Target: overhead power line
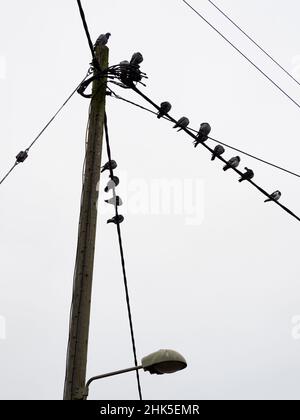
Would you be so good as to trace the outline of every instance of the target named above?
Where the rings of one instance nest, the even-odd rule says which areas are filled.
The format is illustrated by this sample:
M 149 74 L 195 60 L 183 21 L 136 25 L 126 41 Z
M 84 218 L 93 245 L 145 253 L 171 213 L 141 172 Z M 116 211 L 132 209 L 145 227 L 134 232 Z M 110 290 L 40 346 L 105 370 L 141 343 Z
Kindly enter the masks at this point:
M 263 163 L 294 176 L 300 178 L 300 174 L 298 174 L 294 172 L 275 164 L 242 150 L 221 141 L 212 137 L 208 136 L 208 138 L 212 141 L 227 147 L 238 152 Z M 111 96 L 116 99 L 118 99 L 137 107 L 152 114 L 157 115 L 157 112 L 154 111 L 148 108 L 122 97 L 114 92 L 113 90 L 109 88 L 109 89 L 112 94 Z M 198 133 L 198 130 L 192 129 L 194 128 L 189 128 L 189 130 L 194 131 L 192 132 Z M 163 116 L 164 117 L 161 117 L 165 119 L 169 121 L 171 120 L 167 117 Z
M 181 0 L 193 11 L 205 22 L 216 32 L 229 44 L 241 55 L 267 79 L 283 94 L 300 109 L 300 104 L 295 100 L 282 88 L 270 77 L 257 65 L 245 54 L 237 47 L 226 37 L 213 25 L 198 11 L 189 4 L 186 0 Z
M 100 70 L 99 66 L 95 53 L 94 49 L 94 45 L 91 39 L 91 38 L 84 11 L 80 0 L 76 0 L 78 5 L 81 18 L 84 28 L 88 42 L 91 53 L 93 60 L 93 64 L 96 65 Z
M 28 153 L 30 150 L 35 144 L 50 125 L 62 110 L 67 104 L 77 91 L 77 90 L 86 79 L 90 73 L 90 71 L 89 70 L 87 74 L 85 77 L 76 87 L 52 117 L 25 150 L 20 152 L 16 157 L 16 161 L 12 167 L 10 169 L 0 181 L 0 185 L 4 182 L 13 171 L 19 164 L 24 162 L 27 158 L 28 157 Z
M 212 1 L 208 0 L 211 5 L 213 6 L 228 20 L 242 33 L 257 47 L 269 58 L 285 73 L 294 81 L 300 86 L 300 84 L 298 80 L 287 70 L 262 47 L 249 35 L 237 24 L 222 10 Z
M 116 224 L 117 228 L 118 238 L 120 251 L 121 261 L 123 276 L 125 291 L 127 308 L 130 328 L 131 338 L 133 350 L 134 359 L 135 367 L 138 367 L 138 364 L 136 348 L 132 316 L 128 285 L 125 263 L 125 260 L 123 246 L 120 226 L 119 219 L 118 204 L 116 199 L 115 201 L 115 215 L 117 222 Z M 109 164 L 110 177 L 113 181 L 114 177 L 112 166 L 111 150 L 110 145 L 108 127 L 107 116 L 105 113 L 104 125 L 104 129 L 106 142 L 107 152 Z M 142 395 L 140 379 L 138 370 L 136 370 L 137 383 L 138 387 L 138 391 L 140 400 L 142 400 Z M 114 198 L 116 198 L 115 195 L 115 190 L 114 193 Z

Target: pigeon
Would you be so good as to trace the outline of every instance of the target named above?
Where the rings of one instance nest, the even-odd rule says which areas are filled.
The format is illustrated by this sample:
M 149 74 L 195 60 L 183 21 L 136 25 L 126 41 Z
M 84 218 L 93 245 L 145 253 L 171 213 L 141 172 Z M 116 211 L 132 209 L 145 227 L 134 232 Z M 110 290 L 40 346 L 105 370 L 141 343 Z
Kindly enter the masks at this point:
M 269 199 L 265 200 L 265 202 L 276 201 L 278 201 L 281 197 L 282 194 L 281 193 L 278 189 L 277 191 L 276 191 L 271 194 Z
M 111 204 L 115 206 L 121 206 L 123 203 L 122 199 L 118 196 L 114 197 L 110 198 L 112 199 L 105 200 L 106 203 Z
M 141 53 L 137 52 L 138 53 L 134 53 L 130 61 L 131 66 L 132 65 L 139 66 L 143 61 L 143 57 Z
M 116 187 L 119 183 L 119 178 L 115 176 L 113 176 L 109 181 L 104 191 L 107 192 L 108 192 L 112 189 Z
M 109 37 L 112 35 L 109 33 L 105 33 L 107 34 L 102 34 L 98 37 L 94 46 L 95 49 L 97 47 L 95 46 L 101 45 L 103 46 L 107 44 L 109 39 Z
M 117 215 L 119 216 L 116 216 L 108 220 L 107 219 L 107 224 L 112 223 L 117 224 L 117 225 L 123 222 L 124 221 L 124 217 L 121 215 Z
M 241 159 L 239 158 L 241 157 L 237 156 L 232 158 L 231 158 L 224 167 L 223 170 L 226 171 L 231 168 L 237 168 L 239 164 Z
M 26 150 L 27 151 L 23 151 L 19 152 L 17 156 L 16 157 L 16 162 L 18 163 L 22 163 L 27 159 L 28 155 L 28 151 Z
M 224 147 L 221 145 L 217 145 L 214 150 L 212 156 L 211 160 L 214 161 L 217 156 L 221 156 L 221 155 L 226 152 L 225 151 Z
M 125 60 L 122 60 L 124 61 L 121 61 L 119 65 L 120 67 L 120 72 L 121 80 L 123 79 L 121 78 L 126 78 L 127 76 L 130 65 L 129 61 Z
M 160 111 L 158 113 L 157 118 L 159 119 L 163 117 L 165 115 L 171 110 L 172 106 L 169 102 L 162 102 L 160 106 Z
M 174 126 L 173 128 L 178 128 L 179 126 L 179 130 L 176 131 L 180 131 L 184 128 L 187 128 L 189 124 L 189 119 L 185 117 L 181 117 L 183 118 L 180 118 Z
M 117 164 L 116 161 L 112 160 L 110 161 L 112 162 L 108 162 L 104 164 L 106 165 L 103 165 L 101 169 L 101 173 L 105 172 L 104 171 L 112 169 L 113 170 L 117 168 Z
M 201 143 L 205 142 L 208 138 L 208 136 L 211 131 L 211 126 L 207 123 L 202 123 L 199 130 L 197 137 L 197 140 L 195 140 L 194 145 L 196 148 L 200 142 Z
M 120 62 L 120 65 L 121 69 L 127 69 L 130 64 L 129 61 L 125 60 L 124 60 Z
M 253 170 L 249 169 L 246 166 L 245 168 L 246 172 L 243 174 L 239 180 L 239 182 L 241 182 L 245 180 L 250 180 L 254 177 L 254 173 Z

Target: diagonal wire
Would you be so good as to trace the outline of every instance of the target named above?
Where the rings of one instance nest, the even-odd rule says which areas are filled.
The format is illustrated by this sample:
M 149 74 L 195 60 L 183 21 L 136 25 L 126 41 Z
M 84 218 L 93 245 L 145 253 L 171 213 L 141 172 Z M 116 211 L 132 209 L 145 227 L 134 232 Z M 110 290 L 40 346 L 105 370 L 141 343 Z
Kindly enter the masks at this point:
M 77 91 L 78 87 L 79 88 L 83 81 L 85 81 L 89 74 L 89 70 L 87 74 L 85 77 L 76 87 L 60 107 L 43 128 L 34 139 L 31 143 L 25 150 L 27 154 L 30 150 L 35 144 L 50 125 L 70 100 Z M 20 162 L 16 161 L 15 163 L 2 179 L 0 181 L 0 186 L 7 178 L 19 164 Z
M 92 42 L 90 34 L 86 20 L 84 11 L 80 0 L 76 0 L 78 5 L 81 18 L 84 28 L 87 38 L 90 50 L 93 58 L 93 62 L 94 64 L 98 64 L 98 62 L 95 54 L 93 42 Z
M 18 162 L 15 162 L 15 163 L 6 174 L 1 180 L 0 183 L 0 186 L 13 171 L 18 164 Z
M 258 157 L 251 154 L 242 150 L 227 144 L 219 140 L 215 139 L 211 137 L 208 137 L 210 140 L 236 151 L 256 160 L 268 165 L 292 175 L 300 178 L 300 174 L 298 174 L 289 170 Z M 108 88 L 112 94 L 111 96 L 116 99 L 118 99 L 130 104 L 139 108 L 155 115 L 158 113 L 154 111 L 141 105 L 134 102 L 126 99 L 122 97 L 117 94 L 112 90 Z M 192 128 L 189 128 L 189 130 L 198 133 L 198 131 Z M 161 117 L 165 119 L 169 121 L 171 120 L 167 117 L 163 116 L 164 117 Z
M 126 271 L 124 254 L 122 240 L 120 224 L 118 220 L 119 215 L 118 210 L 117 199 L 116 201 L 115 208 L 115 212 L 117 220 L 117 229 L 121 260 L 123 276 L 125 289 L 126 299 L 130 329 L 133 351 L 135 367 L 138 367 L 137 355 L 136 348 L 131 310 L 129 293 L 128 286 Z M 108 158 L 110 165 L 109 164 L 110 170 L 110 176 L 113 180 L 113 172 L 111 162 L 111 152 L 109 138 L 107 119 L 107 116 L 105 112 L 104 126 L 106 142 L 107 152 Z M 142 394 L 139 373 L 138 369 L 136 371 L 137 383 L 138 387 L 138 391 L 140 400 L 142 400 Z M 114 198 L 115 196 L 115 190 L 114 192 Z
M 132 88 L 136 93 L 142 97 L 156 109 L 160 112 L 160 107 L 156 104 L 136 87 L 137 86 L 132 86 Z M 272 200 L 274 203 L 280 207 L 294 218 L 300 222 L 300 218 L 297 215 L 284 205 L 278 201 Z M 247 180 L 251 184 L 270 200 L 270 195 L 268 192 L 251 180 Z M 191 137 L 198 142 L 198 137 L 194 134 L 187 128 L 182 129 Z M 215 152 L 208 145 L 203 142 L 199 142 L 205 148 L 211 153 Z M 229 163 L 221 156 L 216 156 L 219 160 L 226 164 Z M 169 120 L 176 124 L 178 122 L 174 118 L 167 114 Z M 235 172 L 241 176 L 244 174 L 236 168 L 232 168 Z
M 237 24 L 222 10 L 212 1 L 208 0 L 210 4 L 214 7 L 228 20 L 242 33 L 256 46 L 269 58 L 282 70 L 294 81 L 300 86 L 300 84 L 298 80 L 290 73 L 275 59 L 262 47 L 249 35 Z
M 282 93 L 292 102 L 300 109 L 300 104 L 295 100 L 283 89 L 257 65 L 247 56 L 237 47 L 226 37 L 202 15 L 185 0 L 181 0 L 193 11 L 205 22 L 216 32 L 228 43 L 240 54 L 253 66 L 266 78 Z

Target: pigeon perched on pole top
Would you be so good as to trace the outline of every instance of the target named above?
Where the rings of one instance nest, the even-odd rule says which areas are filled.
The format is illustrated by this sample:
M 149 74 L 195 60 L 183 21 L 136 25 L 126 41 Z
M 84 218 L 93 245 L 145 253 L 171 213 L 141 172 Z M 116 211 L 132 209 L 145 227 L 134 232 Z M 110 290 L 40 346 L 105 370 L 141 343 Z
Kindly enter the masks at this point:
M 104 171 L 112 169 L 113 170 L 117 168 L 117 164 L 115 160 L 111 160 L 111 162 L 107 161 L 109 162 L 105 163 L 105 165 L 103 165 L 101 169 L 101 173 L 105 172 Z
M 119 181 L 120 182 L 118 177 L 114 176 L 108 181 L 107 187 L 106 185 L 104 192 L 108 192 L 112 189 L 119 185 Z
M 111 223 L 118 224 L 122 223 L 124 221 L 124 217 L 121 215 L 117 215 L 119 216 L 116 216 L 108 220 L 107 219 L 107 224 Z
M 107 44 L 110 36 L 112 35 L 109 33 L 105 33 L 107 34 L 101 34 L 97 39 L 95 43 L 94 48 L 96 48 L 96 46 L 101 45 L 103 46 Z
M 207 123 L 202 123 L 200 127 L 199 131 L 197 135 L 197 140 L 195 140 L 194 145 L 196 148 L 200 142 L 201 143 L 205 142 L 208 138 L 208 136 L 211 131 L 211 126 Z
M 246 166 L 245 168 L 246 172 L 243 174 L 239 180 L 239 182 L 241 182 L 245 180 L 250 180 L 254 177 L 254 173 L 253 170 L 249 169 Z
M 106 203 L 111 204 L 115 206 L 122 206 L 123 203 L 122 199 L 118 196 L 114 197 L 110 198 L 112 199 L 105 200 Z
M 273 192 L 270 196 L 270 198 L 265 200 L 265 202 L 278 201 L 281 197 L 282 194 L 281 193 L 278 189 L 277 191 Z
M 224 152 L 225 154 L 225 150 L 223 146 L 221 145 L 217 145 L 214 150 L 212 156 L 211 160 L 214 161 L 216 157 L 221 156 Z
M 232 158 L 231 158 L 224 167 L 223 170 L 226 171 L 231 168 L 237 168 L 239 166 L 240 160 L 241 160 L 239 156 L 237 156 Z
M 168 102 L 162 102 L 160 106 L 160 111 L 158 113 L 157 118 L 159 119 L 166 115 L 172 109 L 172 105 Z
M 130 61 L 131 66 L 132 65 L 136 65 L 136 66 L 140 65 L 143 61 L 143 57 L 141 53 L 137 52 L 138 53 L 134 53 Z
M 189 124 L 189 119 L 185 117 L 181 117 L 183 118 L 180 118 L 174 126 L 173 128 L 178 128 L 179 126 L 179 130 L 177 130 L 178 132 L 182 130 L 183 128 L 187 128 Z

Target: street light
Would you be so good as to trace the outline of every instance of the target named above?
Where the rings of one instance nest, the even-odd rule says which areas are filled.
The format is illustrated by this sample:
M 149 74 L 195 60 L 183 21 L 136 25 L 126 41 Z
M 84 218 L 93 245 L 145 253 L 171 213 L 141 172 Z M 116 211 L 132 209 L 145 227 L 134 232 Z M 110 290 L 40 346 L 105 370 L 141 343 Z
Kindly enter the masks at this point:
M 187 367 L 187 363 L 185 359 L 182 355 L 177 352 L 173 350 L 164 349 L 155 352 L 141 359 L 141 364 L 139 366 L 112 372 L 92 377 L 88 380 L 86 384 L 85 389 L 84 399 L 86 399 L 88 395 L 89 391 L 89 387 L 92 382 L 96 380 L 129 372 L 138 370 L 143 369 L 151 374 L 159 374 L 157 375 L 174 373 Z

